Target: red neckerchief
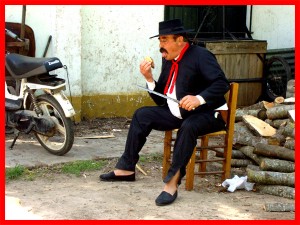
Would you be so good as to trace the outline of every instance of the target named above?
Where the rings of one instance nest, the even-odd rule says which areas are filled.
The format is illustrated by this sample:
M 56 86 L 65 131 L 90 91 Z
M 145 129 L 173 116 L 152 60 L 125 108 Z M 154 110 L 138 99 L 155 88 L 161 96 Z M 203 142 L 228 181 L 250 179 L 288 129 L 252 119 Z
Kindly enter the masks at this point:
M 166 94 L 168 90 L 171 79 L 173 75 L 173 73 L 175 73 L 174 75 L 174 79 L 173 79 L 170 89 L 170 93 L 169 91 L 170 95 L 173 91 L 175 83 L 177 78 L 178 70 L 178 64 L 181 59 L 188 48 L 189 47 L 189 43 L 187 43 L 180 53 L 179 58 L 175 61 L 176 60 L 172 60 L 172 65 L 169 75 L 167 83 L 164 90 L 164 94 Z

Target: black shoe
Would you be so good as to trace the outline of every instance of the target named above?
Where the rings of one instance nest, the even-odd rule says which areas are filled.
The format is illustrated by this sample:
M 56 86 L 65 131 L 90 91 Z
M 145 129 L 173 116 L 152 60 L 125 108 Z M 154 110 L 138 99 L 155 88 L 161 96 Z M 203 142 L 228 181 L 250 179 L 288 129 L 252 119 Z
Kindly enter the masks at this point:
M 176 191 L 172 196 L 170 193 L 163 191 L 161 193 L 157 198 L 155 201 L 157 206 L 161 206 L 168 205 L 175 201 L 175 200 L 177 197 L 177 189 Z
M 108 172 L 110 173 L 100 175 L 100 177 L 99 177 L 101 181 L 135 181 L 135 173 L 134 173 L 130 175 L 126 175 L 116 176 L 113 170 L 112 172 Z

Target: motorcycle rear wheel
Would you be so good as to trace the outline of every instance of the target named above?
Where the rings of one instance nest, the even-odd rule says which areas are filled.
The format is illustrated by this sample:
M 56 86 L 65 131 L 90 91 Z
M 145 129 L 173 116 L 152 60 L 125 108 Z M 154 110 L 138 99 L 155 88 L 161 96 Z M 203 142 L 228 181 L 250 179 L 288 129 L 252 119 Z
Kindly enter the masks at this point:
M 291 69 L 288 63 L 283 57 L 279 56 L 273 56 L 267 61 L 265 74 L 266 72 L 266 95 L 271 99 L 268 101 L 272 101 L 277 97 L 281 96 L 285 98 L 286 97 L 287 83 L 291 78 L 292 77 L 291 73 Z
M 54 121 L 56 125 L 55 126 L 56 130 L 54 135 L 50 137 L 42 135 L 38 133 L 34 133 L 36 137 L 39 142 L 46 150 L 55 155 L 63 155 L 70 151 L 73 145 L 74 139 L 74 134 L 73 125 L 71 119 L 66 117 L 64 113 L 62 108 L 56 99 L 53 96 L 45 94 L 47 95 L 41 95 L 37 97 L 37 103 L 44 115 L 52 116 L 51 117 Z M 33 109 L 33 105 L 31 105 L 30 109 Z

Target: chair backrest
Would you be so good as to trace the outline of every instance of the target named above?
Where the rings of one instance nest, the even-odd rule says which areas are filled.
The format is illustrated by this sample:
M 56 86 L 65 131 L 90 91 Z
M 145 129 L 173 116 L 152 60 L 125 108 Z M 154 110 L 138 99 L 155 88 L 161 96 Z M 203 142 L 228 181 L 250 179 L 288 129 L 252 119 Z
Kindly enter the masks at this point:
M 234 82 L 230 84 L 230 89 L 228 92 L 225 97 L 227 102 L 228 107 L 227 122 L 228 133 L 233 133 L 234 129 L 235 117 L 237 104 L 238 92 L 239 84 Z

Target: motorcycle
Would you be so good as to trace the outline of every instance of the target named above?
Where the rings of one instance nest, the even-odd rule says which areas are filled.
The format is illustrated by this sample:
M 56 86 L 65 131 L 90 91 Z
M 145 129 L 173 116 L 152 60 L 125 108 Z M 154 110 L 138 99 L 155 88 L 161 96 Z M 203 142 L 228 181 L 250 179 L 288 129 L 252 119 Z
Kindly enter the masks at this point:
M 56 155 L 63 155 L 70 151 L 73 145 L 74 137 L 73 123 L 71 119 L 75 114 L 74 108 L 64 93 L 66 87 L 66 83 L 64 79 L 58 77 L 54 72 L 59 69 L 66 68 L 57 57 L 45 58 L 36 58 L 13 53 L 6 52 L 5 59 L 6 76 L 5 87 L 5 101 L 6 123 L 6 131 L 13 130 L 15 136 L 10 148 L 12 149 L 16 141 L 19 136 L 20 132 L 28 134 L 33 131 L 39 143 L 49 152 Z

